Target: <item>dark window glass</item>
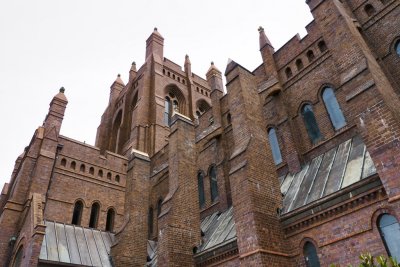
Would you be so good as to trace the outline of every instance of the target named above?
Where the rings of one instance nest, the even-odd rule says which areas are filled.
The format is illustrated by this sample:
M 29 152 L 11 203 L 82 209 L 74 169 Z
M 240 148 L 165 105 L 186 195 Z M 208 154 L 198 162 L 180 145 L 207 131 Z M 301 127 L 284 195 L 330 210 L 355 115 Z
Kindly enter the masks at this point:
M 368 16 L 372 16 L 376 11 L 374 7 L 370 4 L 367 4 L 364 8 L 365 11 Z
M 98 176 L 101 177 L 103 177 L 103 171 L 101 170 L 98 171 Z
M 310 242 L 306 242 L 304 246 L 304 254 L 306 265 L 308 267 L 320 267 L 320 264 L 316 249 L 314 245 Z
M 318 44 L 318 45 L 320 52 L 323 52 L 327 50 L 327 47 L 325 42 L 324 41 L 320 41 Z
M 90 167 L 89 172 L 92 176 L 94 173 L 94 168 L 92 167 Z
M 148 238 L 150 239 L 153 233 L 153 208 L 151 207 L 149 208 L 148 217 Z
M 302 61 L 303 60 L 300 59 L 296 60 L 296 62 L 297 70 L 301 70 L 304 66 Z
M 73 212 L 73 215 L 71 224 L 75 225 L 79 225 L 81 224 L 81 220 L 83 208 L 83 203 L 81 201 L 77 201 L 75 204 Z
M 157 207 L 157 215 L 158 217 L 161 213 L 162 209 L 162 202 L 163 202 L 161 198 L 158 200 Z
M 205 200 L 204 185 L 204 174 L 201 172 L 199 172 L 198 175 L 198 188 L 199 200 L 199 204 L 200 208 L 203 208 L 205 204 Z
M 396 42 L 398 43 L 395 44 L 395 50 L 398 56 L 399 55 L 400 57 L 400 40 Z
M 214 202 L 218 197 L 218 191 L 217 176 L 216 167 L 214 166 L 212 167 L 211 168 L 209 174 L 210 178 L 210 182 L 211 196 L 211 201 Z
M 383 214 L 380 218 L 378 223 L 381 236 L 387 250 L 388 255 L 394 258 L 399 261 L 400 259 L 400 226 L 397 220 L 394 216 L 387 214 Z
M 291 70 L 288 66 L 288 69 L 287 67 L 285 71 L 286 75 L 286 76 L 288 79 L 292 77 L 292 75 L 293 75 Z
M 65 167 L 67 162 L 65 158 L 64 157 L 61 161 L 61 166 Z
M 80 168 L 80 172 L 85 172 L 85 165 L 83 164 L 81 164 Z
M 307 57 L 309 61 L 310 62 L 314 60 L 315 56 L 313 52 L 313 50 L 312 52 L 311 50 L 307 52 Z
M 170 112 L 171 106 L 170 99 L 167 97 L 165 100 L 165 106 L 164 117 L 164 121 L 165 125 L 169 126 L 170 122 Z
M 110 209 L 107 211 L 106 226 L 106 231 L 108 231 L 112 232 L 114 227 L 115 213 L 116 212 L 112 209 Z
M 76 162 L 74 161 L 72 161 L 70 165 L 71 168 L 75 170 L 76 166 Z
M 282 162 L 282 158 L 278 140 L 276 132 L 277 131 L 273 128 L 271 128 L 268 132 L 269 143 L 271 148 L 273 158 L 276 165 L 280 164 Z
M 90 228 L 97 228 L 98 219 L 100 207 L 98 203 L 93 203 L 91 210 L 89 225 Z
M 314 244 L 310 242 L 306 242 L 306 243 L 304 246 L 304 258 L 306 262 L 306 266 L 309 267 L 320 267 L 319 261 L 317 253 L 317 249 L 316 251 Z
M 331 121 L 336 131 L 337 130 L 347 125 L 343 114 L 341 110 L 338 102 L 335 96 L 333 89 L 329 87 L 328 87 L 324 89 L 323 94 L 323 100 Z
M 302 112 L 303 119 L 307 130 L 307 132 L 313 144 L 317 142 L 321 139 L 322 136 L 319 129 L 313 110 L 311 105 L 308 104 L 303 107 Z
M 17 253 L 16 254 L 13 265 L 11 266 L 16 267 L 20 267 L 21 265 L 23 254 L 23 246 L 20 246 Z

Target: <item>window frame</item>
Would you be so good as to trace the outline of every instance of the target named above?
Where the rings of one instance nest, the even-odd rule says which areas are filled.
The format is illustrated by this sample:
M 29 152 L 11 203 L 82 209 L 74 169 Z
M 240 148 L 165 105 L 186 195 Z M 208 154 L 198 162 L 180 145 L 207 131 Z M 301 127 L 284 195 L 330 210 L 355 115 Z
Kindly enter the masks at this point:
M 198 191 L 199 205 L 200 209 L 204 208 L 206 203 L 206 200 L 204 186 L 204 181 L 205 175 L 203 171 L 199 171 L 197 175 Z M 210 186 L 211 188 L 211 183 Z
M 272 155 L 275 165 L 278 165 L 282 163 L 283 161 L 282 152 L 279 144 L 279 140 L 276 128 L 272 127 L 269 127 L 267 131 L 268 136 L 268 140 L 270 147 Z
M 336 97 L 335 90 L 332 86 L 327 86 L 322 87 L 324 88 L 321 91 L 321 97 L 322 101 L 324 104 L 325 109 L 328 114 L 329 119 L 332 126 L 335 131 L 339 131 L 347 125 L 346 119 L 343 112 L 339 102 Z M 325 97 L 329 91 L 330 92 L 332 93 L 331 98 Z
M 313 105 L 309 103 L 306 103 L 302 105 L 301 111 L 301 115 L 303 119 L 304 124 L 306 128 L 307 133 L 310 140 L 313 145 L 318 143 L 323 137 L 323 136 L 319 127 L 317 119 L 313 110 Z M 306 107 L 310 107 L 310 111 L 305 111 Z M 310 112 L 307 116 L 308 119 L 306 119 L 306 112 Z M 312 124 L 310 124 L 310 119 L 311 121 Z
M 101 208 L 100 203 L 96 201 L 97 202 L 93 202 L 91 206 L 91 210 L 89 220 L 89 228 L 97 229 L 98 228 L 98 224 L 100 213 Z
M 209 169 L 208 175 L 209 173 L 210 190 L 211 202 L 213 203 L 217 201 L 218 201 L 219 197 L 218 182 L 218 178 L 217 169 L 215 165 L 212 165 Z M 212 174 L 215 174 L 215 177 L 213 177 L 214 175 Z

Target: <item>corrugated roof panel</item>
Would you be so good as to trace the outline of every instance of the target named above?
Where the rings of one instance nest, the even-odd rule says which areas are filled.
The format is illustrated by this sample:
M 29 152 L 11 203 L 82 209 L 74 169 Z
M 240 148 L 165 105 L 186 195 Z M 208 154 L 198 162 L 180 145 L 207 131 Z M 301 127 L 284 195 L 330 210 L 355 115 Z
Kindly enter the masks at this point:
M 309 192 L 313 183 L 322 161 L 323 155 L 321 155 L 318 157 L 313 159 L 307 172 L 299 188 L 296 199 L 293 202 L 292 206 L 292 210 L 296 209 L 298 207 L 303 206 L 305 202 Z
M 337 149 L 337 147 L 335 148 L 330 150 L 326 153 L 324 155 L 320 167 L 316 176 L 314 182 L 307 198 L 307 203 L 309 203 L 320 198 L 331 169 L 334 161 Z
M 87 242 L 88 246 L 90 255 L 91 257 L 93 267 L 94 266 L 102 266 L 101 260 L 99 254 L 95 240 L 93 234 L 92 229 L 86 229 L 85 227 L 84 232 Z
M 70 263 L 70 259 L 69 255 L 67 239 L 65 234 L 64 225 L 62 224 L 55 224 L 55 226 L 58 242 L 58 247 L 59 261 L 61 262 Z
M 366 151 L 365 156 L 364 164 L 363 168 L 362 179 L 366 178 L 376 173 L 376 169 L 373 162 L 371 157 L 368 151 Z
M 46 240 L 46 236 L 44 236 L 43 241 L 41 247 L 41 249 L 39 257 L 40 259 L 44 259 L 46 260 L 48 259 L 47 256 Z
M 218 239 L 223 232 L 225 231 L 227 226 L 229 222 L 230 221 L 225 219 L 228 217 L 229 220 L 229 215 L 231 209 L 226 212 L 222 213 L 218 219 L 218 226 L 214 232 L 213 232 L 204 249 L 207 249 L 211 247 L 215 246 L 219 244 Z
M 46 222 L 46 235 L 47 255 L 47 259 L 51 261 L 59 261 L 58 251 L 57 246 L 57 242 L 55 228 L 55 224 L 52 222 Z
M 77 241 L 75 235 L 74 227 L 71 225 L 65 225 L 65 230 L 68 243 L 69 254 L 71 262 L 71 263 L 76 264 L 81 264 Z
M 284 207 L 285 211 L 290 211 L 293 201 L 296 197 L 300 186 L 303 180 L 303 179 L 309 168 L 309 165 L 306 165 L 301 171 L 296 174 L 288 190 L 284 199 Z
M 236 229 L 234 221 L 233 220 L 231 229 L 227 237 L 226 236 L 226 240 L 231 240 L 231 239 L 236 237 Z
M 342 179 L 345 169 L 347 162 L 348 157 L 351 146 L 351 139 L 345 142 L 340 144 L 338 148 L 337 154 L 331 169 L 323 194 L 325 196 L 337 191 L 340 187 Z
M 285 195 L 291 184 L 293 180 L 294 177 L 295 176 L 289 173 L 284 180 L 281 186 L 281 193 Z
M 294 175 L 293 182 L 288 175 L 281 185 L 281 193 L 286 192 L 283 201 L 283 213 L 286 213 L 294 209 L 317 200 L 322 197 L 336 192 L 340 189 L 355 183 L 362 178 L 369 177 L 377 172 L 371 158 L 362 140 L 359 136 L 355 136 L 316 158 L 313 159 L 310 167 L 306 166 L 298 173 Z M 305 171 L 304 180 L 300 178 Z M 306 203 L 301 201 L 306 199 Z M 319 169 L 317 167 L 320 161 Z
M 84 235 L 83 228 L 79 227 L 75 227 L 75 234 L 77 242 L 81 260 L 81 262 L 83 265 L 87 265 L 92 266 L 91 258 L 89 252 L 88 247 L 85 236 Z
M 94 238 L 99 254 L 102 264 L 102 266 L 111 267 L 108 253 L 107 252 L 105 245 L 102 239 L 101 232 L 99 231 L 92 231 Z
M 348 160 L 348 161 L 346 169 L 341 188 L 347 187 L 348 186 L 360 180 L 362 172 L 365 152 L 366 149 L 364 144 L 359 136 L 357 136 L 353 138 L 352 146 Z
M 103 241 L 106 247 L 107 253 L 110 254 L 110 250 L 112 243 L 111 239 L 110 234 L 109 232 L 105 232 L 101 231 L 101 236 L 102 234 Z
M 56 262 L 69 263 L 85 266 L 102 266 L 111 267 L 109 255 L 110 248 L 114 235 L 108 232 L 104 232 L 94 229 L 86 229 L 80 226 L 67 225 L 60 223 L 45 221 L 46 227 L 46 232 L 43 241 L 39 259 Z

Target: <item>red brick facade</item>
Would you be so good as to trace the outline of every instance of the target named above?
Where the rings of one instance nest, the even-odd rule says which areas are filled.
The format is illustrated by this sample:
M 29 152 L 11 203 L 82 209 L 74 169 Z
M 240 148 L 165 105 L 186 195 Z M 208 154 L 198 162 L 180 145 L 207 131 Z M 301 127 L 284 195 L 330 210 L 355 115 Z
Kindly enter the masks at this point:
M 276 52 L 260 26 L 260 48 L 262 64 L 252 72 L 232 60 L 226 68 L 226 94 L 223 88 L 221 72 L 212 64 L 204 79 L 192 72 L 190 58 L 186 56 L 183 68 L 163 56 L 164 39 L 156 28 L 146 41 L 146 62 L 138 69 L 132 64 L 127 85 L 118 76 L 110 90 L 110 99 L 97 130 L 96 147 L 59 135 L 67 102 L 63 88 L 52 100 L 44 124 L 36 130 L 29 145 L 16 161 L 10 182 L 3 187 L 0 200 L 0 264 L 14 266 L 18 251 L 22 251 L 21 266 L 44 266 L 39 257 L 46 227 L 44 220 L 71 224 L 76 204 L 83 203 L 79 225 L 115 232 L 116 236 L 110 255 L 115 266 L 145 266 L 148 261 L 147 240 L 157 241 L 157 266 L 306 266 L 304 247 L 309 242 L 315 247 L 321 266 L 356 264 L 360 253 L 368 251 L 375 255 L 388 254 L 378 228 L 379 215 L 390 214 L 400 220 L 400 143 L 400 56 L 396 49 L 400 36 L 400 3 L 396 0 L 307 0 L 314 19 L 307 27 L 308 34 L 301 40 L 297 35 Z M 281 176 L 297 174 L 314 159 L 355 136 L 360 135 L 377 173 L 284 214 Z M 214 214 L 222 213 L 233 207 L 232 222 L 236 234 L 226 243 L 214 240 L 216 245 L 208 250 L 201 250 L 205 241 L 202 222 Z M 323 95 L 327 87 L 332 89 L 345 121 L 345 126 L 336 128 Z M 312 138 L 304 110 L 305 105 L 311 106 L 319 132 L 318 138 Z M 274 163 L 271 140 L 268 134 L 271 129 L 275 130 L 282 159 Z M 115 213 L 112 230 L 107 219 L 110 209 Z M 100 207 L 95 221 L 91 218 L 94 203 Z M 203 195 L 204 203 L 200 203 L 199 194 Z

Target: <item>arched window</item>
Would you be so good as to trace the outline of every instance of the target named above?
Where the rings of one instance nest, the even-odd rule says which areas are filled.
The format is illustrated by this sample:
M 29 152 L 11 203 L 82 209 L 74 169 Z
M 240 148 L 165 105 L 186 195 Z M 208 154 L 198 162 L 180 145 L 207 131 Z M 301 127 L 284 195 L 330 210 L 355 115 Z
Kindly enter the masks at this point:
M 12 265 L 14 267 L 20 267 L 22 262 L 23 254 L 23 246 L 20 246 L 18 249 L 18 250 L 15 257 L 14 261 Z
M 318 49 L 319 47 L 320 52 L 323 52 L 327 50 L 327 47 L 325 42 L 324 41 L 320 41 L 318 44 Z
M 215 166 L 212 166 L 209 172 L 210 183 L 211 197 L 211 201 L 214 202 L 218 197 L 218 190 L 217 175 L 217 171 Z
M 115 180 L 118 184 L 120 181 L 120 176 L 118 175 L 115 176 Z
M 162 209 L 162 204 L 163 200 L 160 198 L 157 203 L 157 215 L 158 217 L 161 213 Z
M 110 180 L 112 179 L 112 175 L 109 171 L 107 174 L 107 179 Z
M 320 267 L 320 264 L 319 259 L 317 253 L 317 251 L 315 247 L 311 242 L 307 241 L 304 246 L 303 251 L 305 259 L 306 265 L 308 267 Z
M 80 168 L 80 172 L 85 172 L 85 165 L 83 164 L 81 164 Z
M 277 136 L 276 131 L 274 128 L 270 128 L 268 132 L 268 134 L 269 142 L 272 153 L 273 158 L 276 165 L 280 164 L 282 161 L 281 151 L 279 145 L 278 139 Z
M 75 170 L 76 168 L 76 162 L 74 161 L 72 161 L 70 165 L 70 168 Z
M 89 174 L 94 175 L 94 168 L 92 167 L 90 167 L 89 172 Z
M 341 110 L 338 102 L 335 96 L 335 94 L 332 88 L 328 87 L 326 87 L 323 91 L 322 95 L 323 101 L 328 112 L 331 121 L 336 131 L 346 125 L 346 122 L 343 114 Z
M 313 144 L 317 142 L 321 139 L 322 136 L 319 129 L 313 110 L 311 104 L 307 104 L 303 106 L 302 111 L 302 115 L 309 137 L 311 140 Z
M 99 213 L 100 209 L 100 205 L 96 202 L 92 204 L 90 217 L 89 226 L 91 228 L 97 228 Z
M 71 224 L 76 225 L 81 225 L 81 221 L 83 209 L 83 205 L 82 201 L 77 201 L 74 206 L 74 207 L 73 213 L 72 220 Z
M 315 56 L 312 50 L 309 50 L 307 53 L 307 57 L 309 62 L 313 61 L 315 58 Z
M 154 221 L 153 214 L 153 209 L 154 208 L 150 207 L 148 213 L 148 238 L 150 239 L 153 234 L 153 219 Z
M 395 45 L 395 50 L 398 56 L 400 56 L 400 40 L 398 40 Z
M 303 69 L 304 66 L 302 60 L 301 59 L 297 59 L 296 62 L 296 66 L 298 71 L 299 70 Z
M 171 102 L 169 97 L 166 97 L 165 100 L 165 106 L 164 117 L 164 121 L 165 125 L 169 126 L 170 122 L 171 114 L 170 115 L 171 106 Z
M 374 7 L 370 4 L 367 4 L 364 8 L 364 10 L 368 16 L 372 16 L 376 11 Z
M 288 79 L 292 77 L 293 73 L 292 75 L 292 71 L 290 67 L 288 67 L 288 69 L 287 67 L 285 71 L 286 75 L 286 76 Z
M 205 200 L 204 183 L 204 174 L 203 172 L 199 172 L 198 175 L 198 186 L 199 204 L 200 208 L 203 208 L 205 204 Z
M 98 176 L 101 177 L 103 177 L 103 171 L 101 170 L 98 171 Z
M 388 255 L 392 257 L 397 259 L 399 262 L 400 258 L 400 226 L 397 220 L 394 216 L 388 214 L 384 214 L 379 218 L 378 223 L 379 228 L 381 236 L 381 237 L 385 245 Z
M 106 231 L 112 232 L 114 228 L 115 213 L 114 209 L 110 208 L 107 212 L 106 225 Z
M 61 166 L 65 167 L 67 162 L 65 158 L 64 157 L 61 161 Z
M 227 123 L 229 124 L 233 123 L 232 122 L 231 114 L 229 112 L 227 115 Z

